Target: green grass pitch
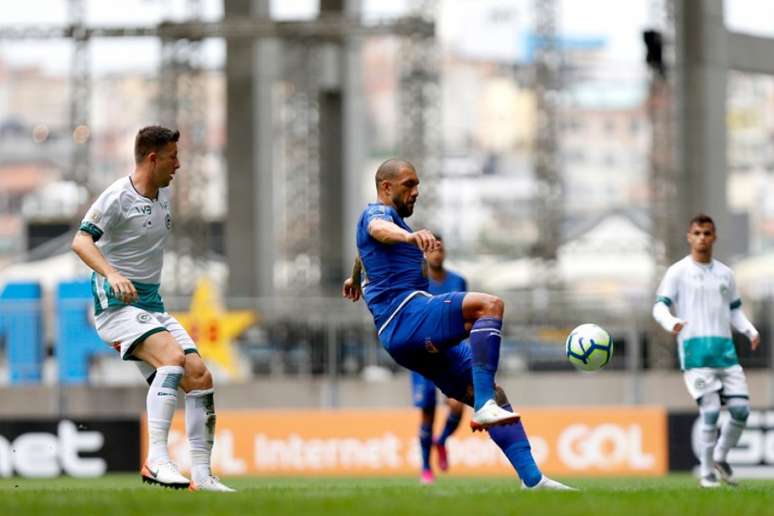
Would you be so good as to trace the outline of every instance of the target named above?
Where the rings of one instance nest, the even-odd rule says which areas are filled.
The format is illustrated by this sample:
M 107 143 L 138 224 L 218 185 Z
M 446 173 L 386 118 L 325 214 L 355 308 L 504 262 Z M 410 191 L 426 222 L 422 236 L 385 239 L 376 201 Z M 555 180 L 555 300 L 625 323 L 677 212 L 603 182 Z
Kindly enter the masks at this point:
M 522 491 L 514 478 L 441 478 L 433 486 L 420 486 L 416 478 L 229 478 L 226 482 L 239 490 L 237 494 L 198 493 L 166 490 L 141 484 L 139 475 L 110 475 L 99 479 L 76 479 L 34 480 L 18 478 L 0 479 L 0 514 L 17 516 L 62 514 L 82 516 L 101 515 L 241 515 L 334 515 L 347 514 L 371 516 L 436 515 L 498 515 L 587 515 L 602 516 L 613 515 L 636 516 L 643 515 L 756 516 L 774 513 L 774 481 L 743 481 L 740 487 L 701 491 L 694 479 L 686 475 L 672 475 L 661 478 L 561 479 L 583 490 L 579 493 Z

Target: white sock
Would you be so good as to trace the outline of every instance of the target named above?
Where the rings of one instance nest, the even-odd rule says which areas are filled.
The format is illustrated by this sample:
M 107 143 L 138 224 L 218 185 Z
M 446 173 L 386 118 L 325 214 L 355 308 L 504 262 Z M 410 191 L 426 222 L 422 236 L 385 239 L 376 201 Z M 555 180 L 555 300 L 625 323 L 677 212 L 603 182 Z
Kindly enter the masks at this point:
M 700 475 L 703 477 L 708 475 L 714 471 L 713 452 L 717 438 L 717 426 L 714 424 L 710 425 L 702 422 L 699 446 L 700 454 L 699 455 L 700 463 Z
M 191 471 L 194 482 L 201 482 L 211 475 L 210 459 L 213 445 L 216 419 L 214 408 L 214 388 L 203 390 L 192 390 L 186 394 L 185 409 L 186 430 L 190 448 L 192 467 Z
M 167 447 L 169 430 L 177 403 L 177 389 L 184 372 L 183 366 L 162 366 L 157 369 L 155 377 L 149 388 L 146 401 L 149 438 L 148 463 L 153 464 L 169 461 L 168 451 Z
M 714 452 L 714 460 L 720 462 L 726 462 L 728 452 L 737 444 L 746 424 L 746 421 L 740 421 L 730 417 L 725 423 L 722 428 L 720 437 Z

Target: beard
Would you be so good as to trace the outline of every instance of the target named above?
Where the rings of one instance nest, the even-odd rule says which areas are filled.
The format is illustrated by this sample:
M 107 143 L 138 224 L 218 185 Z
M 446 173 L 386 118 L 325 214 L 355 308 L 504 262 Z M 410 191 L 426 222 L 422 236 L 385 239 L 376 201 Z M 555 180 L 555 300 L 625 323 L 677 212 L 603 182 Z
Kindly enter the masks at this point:
M 414 203 L 405 203 L 401 200 L 397 198 L 393 198 L 392 200 L 396 210 L 402 218 L 407 218 L 411 216 L 413 212 Z

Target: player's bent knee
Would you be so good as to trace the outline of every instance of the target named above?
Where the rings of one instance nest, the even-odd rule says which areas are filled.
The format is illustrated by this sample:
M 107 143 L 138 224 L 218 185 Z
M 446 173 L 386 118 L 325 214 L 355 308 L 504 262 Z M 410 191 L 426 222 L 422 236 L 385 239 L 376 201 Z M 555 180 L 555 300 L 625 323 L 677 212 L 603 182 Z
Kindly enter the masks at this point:
M 733 419 L 739 422 L 746 422 L 750 414 L 749 404 L 745 404 L 733 405 L 729 406 L 728 409 L 730 414 Z
M 193 390 L 201 390 L 213 388 L 213 379 L 211 373 L 202 363 L 202 367 L 186 367 L 185 373 L 181 383 L 181 387 L 185 392 L 189 392 Z
M 169 349 L 162 358 L 163 364 L 161 365 L 170 366 L 174 366 L 185 367 L 185 356 L 181 349 Z
M 501 298 L 494 296 L 488 296 L 482 311 L 482 316 L 486 316 L 493 317 L 502 318 L 504 311 L 504 302 Z
M 702 420 L 705 425 L 715 425 L 719 418 L 719 411 L 709 411 L 701 410 Z

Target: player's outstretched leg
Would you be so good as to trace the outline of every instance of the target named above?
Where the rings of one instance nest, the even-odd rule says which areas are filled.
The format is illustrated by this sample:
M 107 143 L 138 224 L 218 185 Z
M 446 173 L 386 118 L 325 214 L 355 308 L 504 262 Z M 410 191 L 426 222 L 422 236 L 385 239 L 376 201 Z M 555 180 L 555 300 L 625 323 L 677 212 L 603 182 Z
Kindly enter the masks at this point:
M 471 428 L 475 431 L 488 429 L 493 426 L 512 424 L 519 420 L 519 415 L 501 408 L 495 401 L 495 389 L 494 378 L 498 367 L 501 338 L 502 319 L 504 311 L 504 305 L 501 299 L 486 294 L 468 293 L 463 300 L 463 315 L 466 321 L 473 321 L 469 339 L 472 356 L 472 377 L 474 393 L 474 413 L 471 419 Z
M 448 401 L 449 409 L 449 413 L 443 431 L 435 441 L 435 445 L 438 456 L 438 462 L 439 468 L 443 471 L 447 471 L 449 466 L 448 461 L 447 450 L 445 445 L 448 438 L 455 432 L 459 425 L 464 407 L 462 403 L 456 400 L 450 399 Z
M 516 471 L 522 482 L 523 487 L 529 489 L 552 490 L 565 490 L 574 491 L 575 489 L 549 478 L 542 474 L 531 453 L 531 447 L 523 425 L 520 421 L 513 425 L 493 427 L 488 430 L 490 437 L 501 449 Z M 503 391 L 498 386 L 497 390 L 498 398 L 503 404 L 503 409 L 512 410 L 508 402 Z
M 727 461 L 728 452 L 737 444 L 744 429 L 750 412 L 748 400 L 743 398 L 729 398 L 727 405 L 730 417 L 723 425 L 718 443 L 715 447 L 713 456 L 715 464 L 715 471 L 720 480 L 728 485 L 736 486 L 739 485 L 733 475 L 733 471 Z
M 155 376 L 150 385 L 146 401 L 147 407 L 147 420 L 149 436 L 149 449 L 147 458 L 142 468 L 141 474 L 143 482 L 178 489 L 189 487 L 190 481 L 179 472 L 168 456 L 167 441 L 172 418 L 177 404 L 177 390 L 185 369 L 177 365 L 166 365 L 157 368 Z
M 216 418 L 214 406 L 214 390 L 211 375 L 198 354 L 193 354 L 186 355 L 186 376 L 183 380 L 183 387 L 186 391 L 185 408 L 186 431 L 190 447 L 192 470 L 192 477 L 189 490 L 197 491 L 235 492 L 235 490 L 223 484 L 211 471 L 211 453 L 214 442 Z

